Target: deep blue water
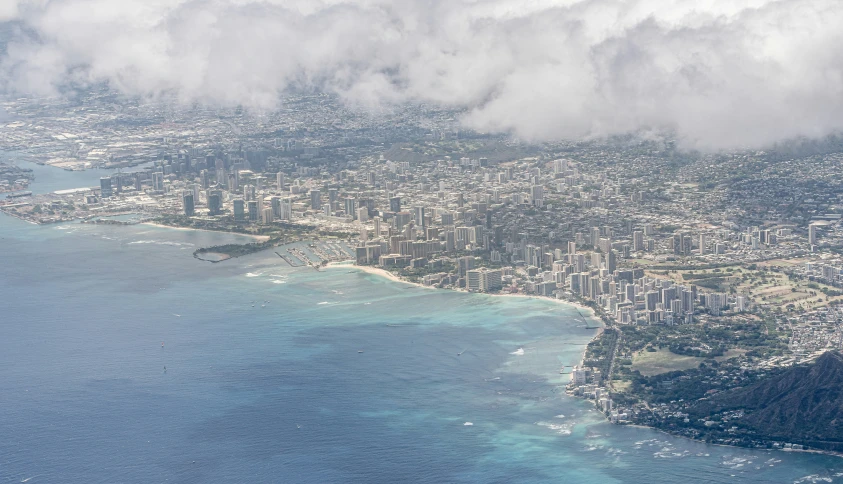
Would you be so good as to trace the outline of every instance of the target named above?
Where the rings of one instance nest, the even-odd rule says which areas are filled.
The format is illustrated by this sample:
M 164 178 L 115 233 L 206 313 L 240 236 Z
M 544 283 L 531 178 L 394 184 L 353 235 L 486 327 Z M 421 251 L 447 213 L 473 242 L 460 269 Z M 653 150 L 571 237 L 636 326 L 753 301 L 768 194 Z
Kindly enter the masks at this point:
M 564 397 L 559 366 L 575 364 L 594 330 L 584 328 L 574 309 L 547 301 L 462 294 L 417 288 L 343 268 L 320 271 L 288 268 L 271 251 L 213 265 L 190 257 L 195 248 L 243 238 L 222 234 L 173 230 L 142 226 L 118 227 L 85 225 L 37 226 L 0 215 L 0 482 L 62 483 L 347 482 L 552 482 L 575 483 L 648 482 L 840 482 L 843 461 L 835 457 L 708 446 L 648 430 L 608 425 L 587 403 Z M 74 187 L 58 179 L 54 189 Z

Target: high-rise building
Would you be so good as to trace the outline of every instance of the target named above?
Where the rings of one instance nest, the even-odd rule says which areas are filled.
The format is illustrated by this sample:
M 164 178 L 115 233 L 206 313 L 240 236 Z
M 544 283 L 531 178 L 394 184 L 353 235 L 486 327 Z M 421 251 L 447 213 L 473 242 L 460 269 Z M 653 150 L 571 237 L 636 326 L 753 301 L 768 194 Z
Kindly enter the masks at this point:
M 357 217 L 356 217 L 358 221 L 363 222 L 369 221 L 368 220 L 368 209 L 365 207 L 361 207 L 356 210 Z
M 426 227 L 425 214 L 425 206 L 416 206 L 413 210 L 414 219 L 417 227 L 424 229 Z
M 320 190 L 316 189 L 310 190 L 311 209 L 317 211 L 322 208 L 321 195 Z
M 687 256 L 692 254 L 692 238 L 690 235 L 682 234 L 674 234 L 672 240 L 673 250 L 674 254 Z
M 571 263 L 574 267 L 574 271 L 578 273 L 585 270 L 585 254 L 571 254 L 572 258 Z
M 624 300 L 633 303 L 635 302 L 636 290 L 637 286 L 634 284 L 627 284 L 624 288 L 622 295 L 624 296 Z
M 248 220 L 251 222 L 257 222 L 259 217 L 258 210 L 258 202 L 255 200 L 251 200 L 247 202 L 248 212 Z
M 245 207 L 245 201 L 242 199 L 235 199 L 233 202 L 233 206 L 234 218 L 236 222 L 243 222 L 246 220 Z
M 397 197 L 392 197 L 389 199 L 390 209 L 391 212 L 401 212 L 401 198 L 396 196 Z
M 727 306 L 727 299 L 725 294 L 721 293 L 708 293 L 705 298 L 706 306 L 712 316 L 718 316 L 722 313 L 722 309 Z
M 209 215 L 214 216 L 221 214 L 222 210 L 222 192 L 218 190 L 210 190 L 207 197 L 208 203 Z
M 632 250 L 637 252 L 644 250 L 644 232 L 640 231 L 633 231 L 633 243 Z
M 183 195 L 183 204 L 184 214 L 189 217 L 193 216 L 195 214 L 195 210 L 194 197 L 192 192 L 185 192 Z
M 256 193 L 255 186 L 250 184 L 246 185 L 244 185 L 243 190 L 243 195 L 245 200 L 248 201 L 255 200 L 256 198 Z
M 602 266 L 602 260 L 601 254 L 597 252 L 593 252 L 592 254 L 591 252 L 591 267 L 594 269 L 600 269 Z
M 113 194 L 112 185 L 112 181 L 111 177 L 101 177 L 100 181 L 101 197 L 106 198 L 110 198 Z
M 377 212 L 375 208 L 375 200 L 371 198 L 358 199 L 357 204 L 358 208 L 366 208 L 369 218 L 373 217 Z
M 233 170 L 233 172 L 228 175 L 228 187 L 229 191 L 235 191 L 239 190 L 240 184 L 240 175 L 239 177 L 240 171 L 238 170 Z
M 461 257 L 457 259 L 457 263 L 458 271 L 460 276 L 465 276 L 468 271 L 474 268 L 475 261 L 474 257 L 466 256 L 465 257 Z
M 376 240 L 379 236 L 380 238 L 381 228 L 381 219 L 379 216 L 375 216 L 373 220 L 374 230 L 374 237 Z
M 487 292 L 500 289 L 502 286 L 502 270 L 491 270 L 483 268 L 484 269 L 472 270 L 468 270 L 466 273 L 466 286 L 469 291 L 480 292 Z
M 356 200 L 353 198 L 345 198 L 344 201 L 344 210 L 347 216 L 355 218 L 356 214 Z
M 466 244 L 473 244 L 477 242 L 476 236 L 477 232 L 474 227 L 456 227 L 455 231 L 456 237 L 455 241 L 462 241 Z
M 682 302 L 682 312 L 689 313 L 693 314 L 694 310 L 695 296 L 694 292 L 685 288 L 681 289 L 679 296 Z
M 261 223 L 264 224 L 271 224 L 273 221 L 273 212 L 271 208 L 267 207 L 260 210 L 261 214 Z
M 454 230 L 449 230 L 445 232 L 445 250 L 448 252 L 453 252 L 456 248 L 456 239 Z
M 482 292 L 481 270 L 469 270 L 466 274 L 466 287 L 469 291 L 476 292 Z
M 285 185 L 285 176 L 283 172 L 278 172 L 276 175 L 276 183 L 279 190 L 283 190 L 283 186 Z
M 606 254 L 606 261 L 605 266 L 610 274 L 614 273 L 616 269 L 616 255 L 615 251 L 610 249 Z
M 587 296 L 590 298 L 596 300 L 602 293 L 602 286 L 601 281 L 598 277 L 594 277 L 589 280 Z
M 287 221 L 292 220 L 293 216 L 292 209 L 292 199 L 287 198 L 283 200 L 282 199 L 279 216 L 279 219 Z
M 396 212 L 393 218 L 395 227 L 397 230 L 401 230 L 411 221 L 412 215 L 408 212 Z
M 164 176 L 163 172 L 156 171 L 152 173 L 152 185 L 153 191 L 160 192 L 164 192 Z
M 655 311 L 659 302 L 659 292 L 655 291 L 650 291 L 645 294 L 645 302 L 647 311 Z
M 735 309 L 741 312 L 747 311 L 748 307 L 748 302 L 746 297 L 744 296 L 737 296 L 736 301 L 736 305 Z
M 814 224 L 810 224 L 808 227 L 808 244 L 814 246 L 812 245 L 817 245 L 818 240 L 817 231 L 817 226 Z
M 532 185 L 530 191 L 531 202 L 536 206 L 539 206 L 543 204 L 543 200 L 544 196 L 543 191 L 543 185 Z
M 553 171 L 554 175 L 564 174 L 567 168 L 567 161 L 563 159 L 558 159 L 553 161 Z

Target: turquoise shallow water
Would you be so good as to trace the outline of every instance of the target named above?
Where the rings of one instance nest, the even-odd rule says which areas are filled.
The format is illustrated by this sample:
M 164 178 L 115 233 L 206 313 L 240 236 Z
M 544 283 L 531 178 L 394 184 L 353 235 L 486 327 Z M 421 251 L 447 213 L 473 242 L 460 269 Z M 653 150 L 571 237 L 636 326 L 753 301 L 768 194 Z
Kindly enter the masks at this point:
M 461 294 L 417 288 L 343 268 L 319 272 L 289 268 L 271 251 L 213 265 L 191 258 L 194 248 L 243 239 L 223 234 L 169 230 L 145 226 L 113 227 L 73 224 L 39 227 L 0 215 L 0 482 L 291 482 L 790 482 L 840 482 L 843 462 L 835 457 L 708 446 L 645 429 L 610 426 L 586 403 L 563 396 L 558 367 L 575 363 L 594 330 L 584 328 L 574 309 L 546 301 Z

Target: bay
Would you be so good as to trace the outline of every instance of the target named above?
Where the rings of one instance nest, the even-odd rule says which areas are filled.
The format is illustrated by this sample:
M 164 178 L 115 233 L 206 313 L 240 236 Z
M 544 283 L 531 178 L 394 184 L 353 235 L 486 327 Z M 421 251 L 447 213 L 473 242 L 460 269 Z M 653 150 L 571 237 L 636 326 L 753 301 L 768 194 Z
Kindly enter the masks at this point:
M 576 364 L 595 330 L 585 328 L 575 308 L 537 299 L 494 297 L 418 288 L 342 267 L 323 271 L 291 268 L 270 251 L 212 265 L 190 256 L 197 247 L 248 240 L 243 236 L 145 226 L 34 225 L 0 215 L 0 482 L 187 482 L 601 482 L 839 482 L 843 462 L 832 456 L 711 446 L 645 429 L 610 425 L 586 402 L 564 396 L 560 366 Z M 58 180 L 50 185 L 73 189 L 74 180 Z

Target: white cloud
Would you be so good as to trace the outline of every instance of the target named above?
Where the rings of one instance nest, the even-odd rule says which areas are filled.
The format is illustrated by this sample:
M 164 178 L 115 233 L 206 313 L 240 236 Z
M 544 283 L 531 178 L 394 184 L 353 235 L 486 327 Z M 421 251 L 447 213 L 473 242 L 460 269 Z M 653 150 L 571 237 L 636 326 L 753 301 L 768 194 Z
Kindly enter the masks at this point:
M 8 0 L 0 3 L 0 19 L 14 19 L 21 25 L 0 62 L 0 86 L 10 92 L 51 93 L 65 83 L 107 82 L 127 94 L 147 96 L 174 93 L 184 100 L 272 109 L 285 88 L 304 85 L 334 91 L 352 104 L 373 107 L 408 101 L 434 102 L 466 109 L 464 124 L 480 130 L 507 130 L 535 140 L 597 136 L 652 129 L 674 129 L 686 146 L 712 149 L 762 145 L 797 136 L 817 137 L 843 130 L 843 10 L 835 0 L 359 0 Z

